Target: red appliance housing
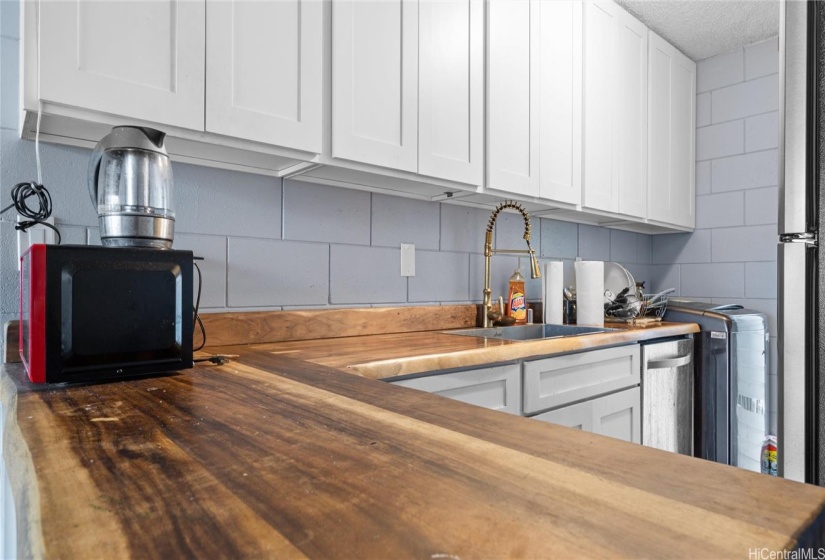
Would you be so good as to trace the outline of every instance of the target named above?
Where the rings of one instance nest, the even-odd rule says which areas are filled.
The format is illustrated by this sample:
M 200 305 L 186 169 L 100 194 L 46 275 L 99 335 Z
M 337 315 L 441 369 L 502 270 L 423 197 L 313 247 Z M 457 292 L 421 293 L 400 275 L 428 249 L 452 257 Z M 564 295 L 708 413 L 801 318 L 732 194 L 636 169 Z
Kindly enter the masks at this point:
M 112 248 L 81 246 L 61 246 L 34 244 L 21 258 L 20 293 L 20 354 L 30 380 L 36 383 L 91 381 L 168 372 L 192 367 L 193 304 L 192 252 L 136 248 Z

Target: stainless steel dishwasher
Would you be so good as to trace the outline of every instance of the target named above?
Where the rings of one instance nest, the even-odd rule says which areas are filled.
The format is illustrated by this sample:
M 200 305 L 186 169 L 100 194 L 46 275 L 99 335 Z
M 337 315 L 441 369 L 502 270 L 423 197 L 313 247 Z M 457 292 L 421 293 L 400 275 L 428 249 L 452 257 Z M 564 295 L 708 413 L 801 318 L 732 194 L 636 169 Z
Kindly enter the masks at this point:
M 642 345 L 641 403 L 642 407 L 642 445 L 689 455 L 693 455 L 693 340 L 689 338 Z

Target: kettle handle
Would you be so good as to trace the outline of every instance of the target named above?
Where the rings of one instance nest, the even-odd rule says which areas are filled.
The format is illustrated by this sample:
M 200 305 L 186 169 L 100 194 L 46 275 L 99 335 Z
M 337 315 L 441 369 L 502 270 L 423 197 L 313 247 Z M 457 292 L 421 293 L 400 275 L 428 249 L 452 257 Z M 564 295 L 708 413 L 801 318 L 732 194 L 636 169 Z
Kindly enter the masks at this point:
M 95 210 L 97 210 L 98 204 L 98 177 L 100 165 L 106 147 L 106 143 L 101 141 L 97 144 L 92 153 L 90 160 L 88 171 L 88 186 L 91 199 Z

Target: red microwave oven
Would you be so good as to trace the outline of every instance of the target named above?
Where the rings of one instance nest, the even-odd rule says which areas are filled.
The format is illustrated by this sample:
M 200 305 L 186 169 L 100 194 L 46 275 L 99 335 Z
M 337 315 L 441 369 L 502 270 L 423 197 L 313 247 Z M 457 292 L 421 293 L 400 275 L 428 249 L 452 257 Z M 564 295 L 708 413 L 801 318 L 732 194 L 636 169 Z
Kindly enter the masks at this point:
M 34 244 L 21 256 L 20 295 L 20 354 L 30 380 L 36 383 L 91 381 L 168 372 L 192 367 L 193 303 L 193 255 L 191 251 Z

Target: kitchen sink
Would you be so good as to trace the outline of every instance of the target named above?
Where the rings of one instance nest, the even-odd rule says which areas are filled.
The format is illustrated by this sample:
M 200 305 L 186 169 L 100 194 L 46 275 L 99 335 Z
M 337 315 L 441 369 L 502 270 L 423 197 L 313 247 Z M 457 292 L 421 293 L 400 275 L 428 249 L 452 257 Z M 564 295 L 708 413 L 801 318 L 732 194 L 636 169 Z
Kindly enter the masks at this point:
M 465 329 L 461 330 L 443 331 L 447 334 L 518 341 L 545 339 L 576 336 L 615 331 L 619 329 L 571 325 L 545 324 L 532 324 L 534 325 Z

